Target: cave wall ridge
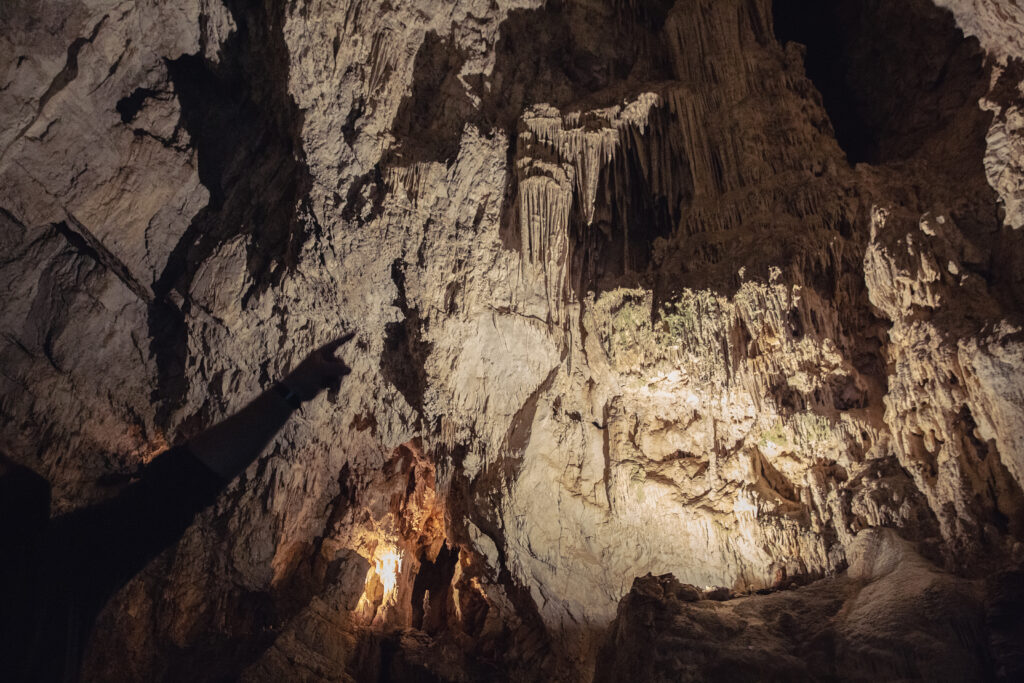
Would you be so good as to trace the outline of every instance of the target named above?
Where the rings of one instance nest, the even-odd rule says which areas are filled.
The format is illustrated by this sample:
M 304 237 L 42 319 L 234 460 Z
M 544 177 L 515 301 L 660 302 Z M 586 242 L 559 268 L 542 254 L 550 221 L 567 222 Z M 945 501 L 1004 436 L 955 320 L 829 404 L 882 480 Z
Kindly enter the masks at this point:
M 667 579 L 735 596 L 827 581 L 799 598 L 830 619 L 829 595 L 882 610 L 845 571 L 872 538 L 908 560 L 906 582 L 939 586 L 959 606 L 963 584 L 1024 559 L 1024 90 L 1024 15 L 1013 0 L 842 1 L 816 10 L 820 36 L 807 32 L 808 2 L 775 0 L 302 0 L 16 3 L 0 8 L 0 282 L 7 293 L 0 315 L 0 450 L 51 479 L 57 513 L 111 496 L 102 475 L 125 472 L 237 410 L 312 349 L 350 329 L 356 334 L 343 393 L 308 404 L 259 461 L 107 607 L 86 658 L 89 675 L 105 679 L 367 680 L 431 675 L 441 680 L 592 678 L 596 661 L 620 667 L 604 636 L 644 640 L 644 618 L 696 620 Z M 727 625 L 745 608 L 733 605 L 714 612 Z

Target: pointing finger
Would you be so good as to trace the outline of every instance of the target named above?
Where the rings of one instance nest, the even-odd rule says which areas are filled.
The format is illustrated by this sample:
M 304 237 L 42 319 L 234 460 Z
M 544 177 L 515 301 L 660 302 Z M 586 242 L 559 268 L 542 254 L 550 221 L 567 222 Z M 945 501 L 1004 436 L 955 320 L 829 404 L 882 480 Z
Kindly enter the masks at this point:
M 336 340 L 325 344 L 322 348 L 325 353 L 330 354 L 334 353 L 338 348 L 345 344 L 353 338 L 355 334 L 354 332 L 349 332 Z

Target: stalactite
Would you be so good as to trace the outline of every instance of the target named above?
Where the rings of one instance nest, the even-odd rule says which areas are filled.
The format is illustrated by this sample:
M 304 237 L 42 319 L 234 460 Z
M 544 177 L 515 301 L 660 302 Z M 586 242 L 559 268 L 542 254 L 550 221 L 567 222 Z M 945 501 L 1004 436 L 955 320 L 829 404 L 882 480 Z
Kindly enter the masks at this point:
M 88 641 L 84 680 L 566 680 L 843 679 L 868 670 L 876 678 L 973 680 L 1015 675 L 1019 583 L 1024 521 L 1022 142 L 1022 11 L 1010 0 L 390 0 L 170 0 L 156 3 L 1 3 L 0 212 L 0 478 L 16 462 L 52 478 L 55 515 L 114 496 L 107 479 L 130 480 L 140 463 L 231 415 L 325 342 L 352 330 L 341 388 L 303 404 L 256 463 L 169 548 L 116 594 Z

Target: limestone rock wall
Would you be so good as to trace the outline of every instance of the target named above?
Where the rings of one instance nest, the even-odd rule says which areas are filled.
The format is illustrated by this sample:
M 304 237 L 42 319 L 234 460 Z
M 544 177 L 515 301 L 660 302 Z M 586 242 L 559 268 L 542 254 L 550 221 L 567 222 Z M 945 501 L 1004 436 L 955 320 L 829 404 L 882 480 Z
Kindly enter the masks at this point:
M 907 678 L 970 680 L 1011 679 L 1020 673 L 1020 653 L 1016 646 L 998 650 L 995 657 L 988 657 L 987 637 L 992 631 L 1006 637 L 996 613 L 1009 606 L 999 600 L 982 600 L 981 594 L 1005 595 L 1005 589 L 1021 581 L 1015 574 L 996 574 L 982 586 L 941 572 L 920 557 L 887 528 L 862 531 L 848 549 L 851 561 L 848 574 L 789 591 L 745 597 L 725 602 L 708 597 L 668 576 L 638 578 L 622 604 L 600 659 L 596 680 L 694 680 L 781 681 L 835 679 L 858 681 Z
M 107 608 L 89 651 L 87 671 L 99 678 L 391 679 L 590 678 L 602 639 L 637 576 L 672 574 L 684 583 L 743 592 L 788 586 L 843 572 L 864 530 L 887 527 L 946 570 L 971 577 L 1024 560 L 1024 335 L 1020 7 L 1002 0 L 808 3 L 797 0 L 534 0 L 57 2 L 4 3 L 0 36 L 0 280 L 4 287 L 0 357 L 0 448 L 53 481 L 57 512 L 112 495 L 102 476 L 125 471 L 236 410 L 315 346 L 349 329 L 357 333 L 344 392 L 305 407 L 260 461 Z

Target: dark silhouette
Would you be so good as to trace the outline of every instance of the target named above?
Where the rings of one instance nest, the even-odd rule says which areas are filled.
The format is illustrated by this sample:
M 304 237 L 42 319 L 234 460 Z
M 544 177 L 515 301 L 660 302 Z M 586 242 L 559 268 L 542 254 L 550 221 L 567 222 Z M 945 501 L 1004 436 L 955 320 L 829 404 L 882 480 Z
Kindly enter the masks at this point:
M 221 490 L 256 459 L 297 408 L 326 389 L 336 389 L 351 369 L 333 353 L 353 337 L 351 333 L 314 351 L 289 374 L 234 415 L 186 442 L 159 455 L 145 467 L 139 478 L 112 499 L 50 520 L 50 483 L 30 469 L 17 465 L 0 455 L 0 681 L 77 681 L 82 651 L 95 618 L 110 597 L 161 551 L 178 541 L 197 513 L 212 504 Z

